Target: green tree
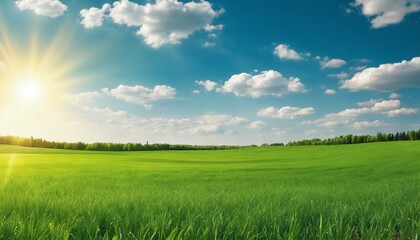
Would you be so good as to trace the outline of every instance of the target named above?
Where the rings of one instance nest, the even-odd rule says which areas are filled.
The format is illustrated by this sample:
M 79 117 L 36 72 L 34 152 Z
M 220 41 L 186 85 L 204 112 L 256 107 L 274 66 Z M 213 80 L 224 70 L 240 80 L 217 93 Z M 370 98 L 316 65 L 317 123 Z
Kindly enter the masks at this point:
M 376 134 L 376 138 L 378 142 L 384 141 L 384 138 L 383 133 L 379 132 Z
M 410 130 L 412 131 L 409 131 L 408 136 L 409 134 L 409 139 L 413 141 L 413 140 L 417 140 L 416 136 L 416 132 L 414 130 Z

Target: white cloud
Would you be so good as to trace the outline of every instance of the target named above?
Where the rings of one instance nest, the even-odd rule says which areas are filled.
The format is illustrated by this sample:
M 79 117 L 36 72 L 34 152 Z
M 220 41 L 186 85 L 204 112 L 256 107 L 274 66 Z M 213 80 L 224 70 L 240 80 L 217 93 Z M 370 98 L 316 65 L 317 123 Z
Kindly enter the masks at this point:
M 283 107 L 279 109 L 276 108 L 272 106 L 266 108 L 264 108 L 258 111 L 257 115 L 264 117 L 268 117 L 280 119 L 294 119 L 297 117 L 312 115 L 315 111 L 314 108 L 310 107 L 304 108 L 300 108 L 288 106 Z
M 399 109 L 395 109 L 390 111 L 386 113 L 389 117 L 395 117 L 405 115 L 409 115 L 416 114 L 418 113 L 418 109 L 414 108 L 401 108 Z
M 212 38 L 213 39 L 217 38 L 220 32 L 224 27 L 224 25 L 220 24 L 218 25 L 208 25 L 204 27 L 205 31 L 209 33 L 207 34 L 208 38 Z M 206 41 L 205 43 L 204 41 L 203 47 L 211 47 L 216 45 L 216 43 L 212 42 L 210 42 Z M 220 11 L 219 12 L 220 14 Z
M 92 121 L 96 122 L 96 125 L 101 125 L 109 131 L 123 132 L 127 134 L 130 133 L 135 135 L 144 137 L 143 135 L 153 136 L 161 141 L 168 142 L 168 136 L 178 136 L 182 135 L 184 139 L 186 134 L 190 137 L 200 135 L 204 135 L 208 139 L 212 135 L 229 135 L 235 133 L 235 128 L 239 127 L 248 121 L 244 118 L 235 116 L 220 114 L 208 114 L 202 115 L 192 118 L 165 118 L 161 117 L 147 118 L 131 114 L 124 111 L 116 111 L 109 108 L 100 108 L 85 106 L 80 109 L 86 113 L 86 117 L 93 118 Z M 158 136 L 166 136 L 163 138 Z
M 215 82 L 213 82 L 209 80 L 204 80 L 206 81 L 196 81 L 197 84 L 204 87 L 206 90 L 207 91 L 212 91 L 216 89 L 217 85 L 217 83 Z
M 329 57 L 326 57 L 320 61 L 321 69 L 332 68 L 339 68 L 345 65 L 346 63 L 347 62 L 341 59 L 329 59 Z
M 223 29 L 224 25 L 220 24 L 218 25 L 207 25 L 204 27 L 205 31 L 210 32 L 217 31 L 221 31 Z
M 323 117 L 312 122 L 313 123 L 318 125 L 318 126 L 330 128 L 338 126 L 352 126 L 353 120 L 358 117 L 363 115 L 370 114 L 387 114 L 391 111 L 400 108 L 400 101 L 395 99 L 389 100 L 383 100 L 381 101 L 377 99 L 372 99 L 366 102 L 358 103 L 361 108 L 354 108 L 346 109 L 337 113 L 332 113 L 328 114 Z
M 18 0 L 16 1 L 15 2 L 16 6 L 21 10 L 30 10 L 34 12 L 35 14 L 44 16 L 53 17 L 57 17 L 63 15 L 66 10 L 67 10 L 67 6 L 58 0 Z
M 101 9 L 93 7 L 89 9 L 84 9 L 80 11 L 80 15 L 82 18 L 81 24 L 86 28 L 92 28 L 102 26 L 106 11 L 110 10 L 110 5 L 105 3 Z
M 109 117 L 127 117 L 130 115 L 125 111 L 115 111 L 108 107 L 102 108 L 92 107 L 88 106 L 84 106 L 81 108 L 85 111 L 97 114 L 101 114 L 105 115 Z
M 401 95 L 396 93 L 391 93 L 389 97 L 389 98 L 394 99 L 402 98 L 401 97 Z
M 336 91 L 332 89 L 326 89 L 324 93 L 328 95 L 332 95 L 336 93 Z
M 278 129 L 279 128 L 272 128 L 272 132 L 275 136 L 280 137 L 284 137 L 287 133 L 287 131 Z
M 336 120 L 334 121 L 322 121 L 318 123 L 318 126 L 326 128 L 333 128 L 339 126 L 344 126 L 348 125 L 350 121 L 348 120 Z
M 344 79 L 348 78 L 350 76 L 345 72 L 341 72 L 337 74 L 328 74 L 329 78 L 330 77 L 336 78 L 341 80 Z
M 206 114 L 208 115 L 203 115 L 189 123 L 191 125 L 182 133 L 199 134 L 215 134 L 232 133 L 232 129 L 226 129 L 226 127 L 237 125 L 243 123 L 247 121 L 245 118 L 237 117 L 229 115 L 222 115 Z
M 194 95 L 195 94 L 199 94 L 201 92 L 198 90 L 193 90 Z
M 247 128 L 254 129 L 260 129 L 265 126 L 266 126 L 266 123 L 262 121 L 254 121 L 250 123 L 249 123 L 247 127 Z
M 367 121 L 358 121 L 353 123 L 352 126 L 353 128 L 358 129 L 372 127 L 378 127 L 386 125 L 381 121 L 377 120 L 371 122 Z
M 351 91 L 368 90 L 387 91 L 391 91 L 396 90 L 401 88 L 410 87 L 420 88 L 420 57 L 416 57 L 409 61 L 405 61 L 405 60 L 400 63 L 386 64 L 382 64 L 376 68 L 371 67 L 364 70 L 355 74 L 351 79 L 343 81 L 341 88 L 349 89 Z
M 275 55 L 281 59 L 294 60 L 301 60 L 304 58 L 299 53 L 292 49 L 291 49 L 289 45 L 281 44 L 279 44 L 279 45 L 275 47 L 274 52 Z
M 355 71 L 361 71 L 367 68 L 367 66 L 353 66 L 355 67 L 350 67 L 350 70 L 354 72 Z
M 216 43 L 212 42 L 206 42 L 208 41 L 204 42 L 202 46 L 207 48 L 208 47 L 212 47 L 216 45 Z
M 232 93 L 238 96 L 250 96 L 256 98 L 263 96 L 269 95 L 279 97 L 291 92 L 299 93 L 306 92 L 305 86 L 302 84 L 298 78 L 292 78 L 286 79 L 282 74 L 278 72 L 273 70 L 263 71 L 259 74 L 253 75 L 246 73 L 242 73 L 234 75 L 228 80 L 224 84 L 224 85 L 216 90 L 219 92 Z
M 370 109 L 372 108 L 364 107 L 362 108 L 354 108 L 346 109 L 337 113 L 327 114 L 326 116 L 327 120 L 328 118 L 335 119 L 341 119 L 354 118 L 364 114 L 370 113 L 374 112 Z
M 94 99 L 99 97 L 103 95 L 102 94 L 96 91 L 92 91 L 88 92 L 83 92 L 75 94 L 67 94 L 63 96 L 62 100 L 68 103 L 75 105 L 79 105 L 87 103 L 89 103 Z
M 210 33 L 206 36 L 208 36 L 208 38 L 213 38 L 213 39 L 218 37 L 218 34 L 216 33 Z
M 157 85 L 152 89 L 142 86 L 137 85 L 133 86 L 120 85 L 113 89 L 103 88 L 103 93 L 114 97 L 117 99 L 125 101 L 130 103 L 139 104 L 144 106 L 149 109 L 153 106 L 149 103 L 160 100 L 165 100 L 174 99 L 176 96 L 176 89 L 169 86 L 163 85 Z
M 306 121 L 302 121 L 301 124 L 304 125 L 310 125 L 314 122 L 310 120 L 304 120 Z
M 357 103 L 358 106 L 365 107 L 371 107 L 375 105 L 376 103 L 384 101 L 384 99 L 380 98 L 378 99 L 371 99 L 367 101 L 363 102 L 361 102 Z
M 290 92 L 297 93 L 307 92 L 306 91 L 305 86 L 302 84 L 298 78 L 293 78 L 288 84 L 287 90 Z
M 373 28 L 380 28 L 388 26 L 388 25 L 400 23 L 404 18 L 408 14 L 420 11 L 420 2 L 417 0 L 356 0 L 354 4 L 362 7 L 362 13 L 371 19 L 371 24 Z
M 210 3 L 204 0 L 197 2 L 192 1 L 185 3 L 174 0 L 157 0 L 154 4 L 150 3 L 142 5 L 126 0 L 115 1 L 108 14 L 115 23 L 140 28 L 136 33 L 144 38 L 144 42 L 154 48 L 158 48 L 164 45 L 171 44 L 180 44 L 182 40 L 187 38 L 196 31 L 203 29 L 210 32 L 223 29 L 223 25 L 212 25 L 213 20 L 221 14 L 224 10 L 215 11 Z
M 375 112 L 380 111 L 392 109 L 397 108 L 400 106 L 400 101 L 398 100 L 383 100 L 385 101 L 378 102 L 374 104 L 371 108 L 371 110 Z

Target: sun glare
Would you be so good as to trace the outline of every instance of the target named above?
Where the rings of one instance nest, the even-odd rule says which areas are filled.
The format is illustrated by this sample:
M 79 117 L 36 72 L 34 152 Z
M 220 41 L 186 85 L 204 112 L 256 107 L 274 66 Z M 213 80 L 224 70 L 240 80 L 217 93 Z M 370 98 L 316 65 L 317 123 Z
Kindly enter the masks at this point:
M 26 103 L 37 102 L 41 97 L 42 88 L 41 87 L 36 81 L 32 80 L 31 81 L 23 82 L 18 85 L 16 90 L 18 98 Z
M 88 55 L 75 55 L 70 50 L 72 35 L 71 31 L 64 31 L 64 27 L 58 30 L 52 39 L 45 39 L 36 30 L 27 33 L 26 41 L 19 41 L 14 39 L 13 32 L 8 30 L 0 20 L 0 113 L 4 113 L 5 109 L 9 109 L 9 115 L 18 115 L 30 114 L 36 110 L 44 112 L 56 107 L 62 103 L 62 97 L 71 85 L 84 80 L 85 76 L 83 78 L 72 76 L 74 71 L 84 62 Z
M 65 24 L 54 33 L 46 34 L 41 34 L 42 30 L 34 26 L 32 31 L 20 33 L 7 28 L 0 16 L 0 132 L 14 135 L 33 136 L 46 136 L 55 134 L 58 129 L 63 129 L 64 121 L 71 115 L 73 110 L 69 103 L 65 101 L 64 97 L 73 85 L 91 79 L 91 75 L 81 72 L 79 67 L 83 66 L 92 55 L 93 50 L 87 51 L 74 50 L 73 33 Z

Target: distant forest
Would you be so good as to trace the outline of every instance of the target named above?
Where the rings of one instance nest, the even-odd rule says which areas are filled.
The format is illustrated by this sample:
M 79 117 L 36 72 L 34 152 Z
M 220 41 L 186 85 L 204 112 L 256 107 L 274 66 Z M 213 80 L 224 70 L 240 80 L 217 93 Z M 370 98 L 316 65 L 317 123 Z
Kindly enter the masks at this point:
M 132 143 L 85 143 L 81 142 L 73 143 L 49 141 L 39 138 L 26 138 L 14 136 L 0 136 L 0 144 L 42 148 L 44 148 L 78 150 L 99 151 L 146 151 L 169 150 L 217 150 L 236 149 L 248 147 L 257 147 L 257 145 L 242 146 L 220 145 L 189 145 L 157 143 L 150 144 Z M 282 143 L 262 144 L 261 146 L 296 146 L 319 145 L 362 144 L 363 143 L 395 141 L 420 140 L 420 130 L 416 131 L 413 130 L 405 132 L 398 132 L 394 134 L 390 133 L 378 133 L 375 135 L 347 135 L 325 139 L 316 138 L 290 142 L 285 145 Z
M 290 146 L 294 146 L 317 145 L 330 145 L 351 144 L 355 144 L 376 142 L 395 141 L 420 140 L 420 130 L 415 131 L 415 130 L 404 132 L 396 132 L 395 134 L 389 133 L 383 133 L 379 132 L 375 135 L 346 135 L 332 138 L 324 139 L 322 140 L 318 138 L 290 142 L 286 145 Z
M 22 146 L 28 147 L 47 148 L 58 149 L 79 150 L 102 151 L 145 151 L 168 150 L 215 150 L 234 149 L 243 148 L 246 146 L 210 145 L 205 146 L 203 145 L 185 145 L 177 144 L 175 145 L 163 143 L 144 144 L 138 143 L 103 143 L 99 142 L 95 143 L 87 143 L 81 142 L 73 143 L 61 142 L 49 141 L 39 138 L 26 138 L 14 136 L 0 136 L 0 144 Z

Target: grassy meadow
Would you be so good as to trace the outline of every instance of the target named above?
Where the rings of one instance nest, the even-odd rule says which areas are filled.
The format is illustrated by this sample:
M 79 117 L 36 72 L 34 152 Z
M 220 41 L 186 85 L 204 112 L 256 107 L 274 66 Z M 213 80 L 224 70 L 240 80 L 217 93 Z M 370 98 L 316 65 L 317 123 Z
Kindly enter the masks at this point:
M 264 147 L 217 151 L 100 152 L 40 149 L 0 145 L 0 239 L 420 239 L 420 141 L 409 141 L 330 146 L 286 147 Z

